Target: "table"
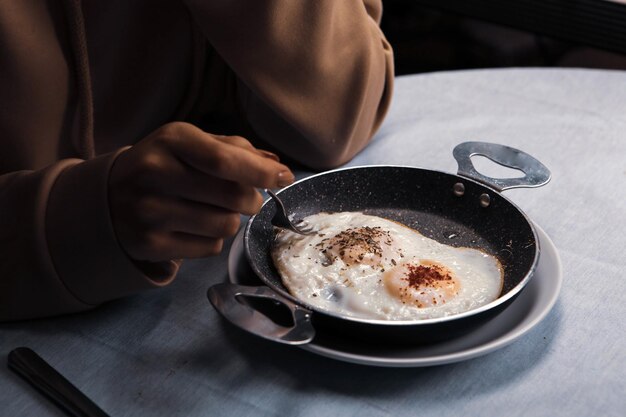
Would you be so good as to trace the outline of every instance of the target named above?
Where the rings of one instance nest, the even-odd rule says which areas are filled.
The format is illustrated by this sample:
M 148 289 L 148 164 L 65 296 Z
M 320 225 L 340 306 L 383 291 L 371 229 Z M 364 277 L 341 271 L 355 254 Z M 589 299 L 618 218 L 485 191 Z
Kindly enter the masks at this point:
M 0 325 L 0 351 L 4 362 L 10 349 L 26 345 L 36 351 L 112 416 L 393 416 L 397 415 L 476 416 L 621 416 L 626 408 L 626 306 L 625 301 L 626 233 L 626 72 L 567 69 L 505 69 L 448 72 L 398 77 L 391 112 L 371 145 L 348 165 L 401 164 L 457 172 L 451 149 L 459 142 L 469 140 L 497 142 L 519 148 L 536 157 L 552 170 L 553 181 L 544 188 L 506 191 L 506 195 L 544 229 L 558 247 L 564 267 L 564 281 L 558 302 L 544 320 L 513 344 L 482 357 L 458 363 L 424 368 L 377 368 L 328 359 L 297 348 L 279 345 L 247 335 L 221 319 L 206 300 L 206 288 L 227 278 L 227 251 L 216 258 L 187 262 L 172 286 L 109 303 L 91 312 L 64 317 Z M 61 412 L 3 365 L 0 370 L 0 415 L 56 416 Z M 489 175 L 491 167 L 476 163 Z

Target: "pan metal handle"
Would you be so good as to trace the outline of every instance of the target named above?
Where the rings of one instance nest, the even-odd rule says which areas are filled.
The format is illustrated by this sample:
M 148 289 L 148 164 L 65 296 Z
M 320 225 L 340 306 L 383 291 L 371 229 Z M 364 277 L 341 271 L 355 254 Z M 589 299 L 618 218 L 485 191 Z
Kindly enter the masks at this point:
M 209 288 L 207 296 L 216 310 L 232 323 L 244 330 L 269 340 L 285 344 L 294 345 L 306 344 L 313 340 L 315 332 L 311 322 L 311 312 L 301 307 L 264 286 L 245 286 L 229 283 L 220 283 Z M 240 300 L 240 296 L 270 299 L 287 307 L 291 313 L 294 325 L 288 328 L 277 324 L 265 315 Z
M 493 143 L 481 142 L 465 142 L 456 146 L 453 151 L 453 155 L 458 164 L 458 175 L 470 178 L 495 189 L 500 192 L 508 189 L 517 188 L 533 188 L 542 186 L 548 183 L 551 178 L 551 174 L 547 167 L 533 157 L 526 153 L 517 149 L 503 145 Z M 497 164 L 522 171 L 525 175 L 519 178 L 493 178 L 479 173 L 475 168 L 471 160 L 473 155 L 480 155 L 486 157 Z

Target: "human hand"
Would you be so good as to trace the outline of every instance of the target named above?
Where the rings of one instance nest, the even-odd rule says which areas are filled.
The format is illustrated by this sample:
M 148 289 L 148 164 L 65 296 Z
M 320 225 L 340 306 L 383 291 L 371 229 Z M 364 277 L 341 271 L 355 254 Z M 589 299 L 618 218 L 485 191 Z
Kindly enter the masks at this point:
M 257 213 L 263 202 L 262 197 L 255 187 L 266 188 L 283 187 L 293 182 L 294 177 L 288 167 L 278 162 L 276 155 L 254 148 L 246 139 L 236 136 L 222 136 L 209 134 L 190 124 L 175 122 L 161 127 L 120 155 L 112 167 L 109 182 L 109 203 L 112 222 L 121 246 L 134 260 L 155 262 L 175 259 L 203 257 L 218 254 L 221 250 L 224 238 L 234 235 L 240 226 L 240 213 L 250 215 Z

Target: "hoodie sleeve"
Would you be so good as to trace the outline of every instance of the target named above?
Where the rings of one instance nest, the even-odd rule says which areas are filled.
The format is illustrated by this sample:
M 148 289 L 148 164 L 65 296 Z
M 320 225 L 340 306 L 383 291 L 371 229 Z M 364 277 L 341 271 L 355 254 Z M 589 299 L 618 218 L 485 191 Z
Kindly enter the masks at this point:
M 173 279 L 178 267 L 174 262 L 152 265 L 149 271 L 134 264 L 118 244 L 109 215 L 107 193 L 108 173 L 119 151 L 89 160 L 65 159 L 41 170 L 12 172 L 0 176 L 0 321 L 25 319 L 86 310 L 106 301 L 149 288 L 165 285 Z
M 381 0 L 260 0 L 251 2 L 245 0 L 215 1 L 187 0 L 192 15 L 212 46 L 234 72 L 240 83 L 241 100 L 246 119 L 254 131 L 261 139 L 298 161 L 316 169 L 325 169 L 345 163 L 366 145 L 380 125 L 389 105 L 393 83 L 393 61 L 392 50 L 379 28 L 382 7 Z

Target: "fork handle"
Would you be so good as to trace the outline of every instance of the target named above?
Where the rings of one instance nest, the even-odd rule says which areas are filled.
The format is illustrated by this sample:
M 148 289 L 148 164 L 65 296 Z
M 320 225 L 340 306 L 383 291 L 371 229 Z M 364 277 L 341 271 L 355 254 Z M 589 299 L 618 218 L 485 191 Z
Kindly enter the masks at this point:
M 273 191 L 269 189 L 265 189 L 266 193 L 270 196 L 272 201 L 275 203 L 276 207 L 277 213 L 283 213 L 283 216 L 277 216 L 275 215 L 272 219 L 272 224 L 277 227 L 283 228 L 295 231 L 292 225 L 291 225 L 286 217 L 286 210 L 281 200 Z

